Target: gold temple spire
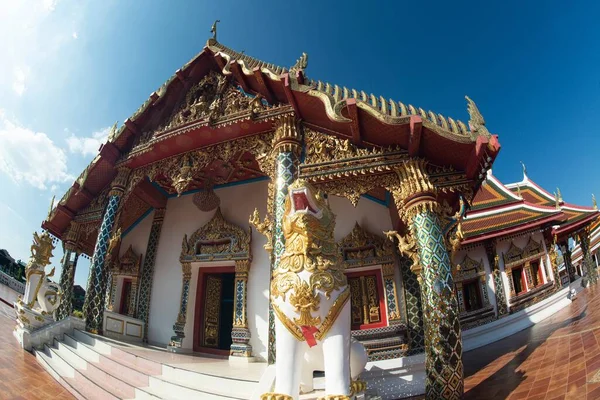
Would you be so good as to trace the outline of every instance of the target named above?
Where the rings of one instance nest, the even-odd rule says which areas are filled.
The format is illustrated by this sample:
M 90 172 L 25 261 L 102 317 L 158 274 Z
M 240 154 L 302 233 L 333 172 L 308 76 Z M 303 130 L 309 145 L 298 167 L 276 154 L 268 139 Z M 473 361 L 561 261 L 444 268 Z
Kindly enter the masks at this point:
M 522 195 L 520 187 L 520 185 L 517 185 L 517 193 L 518 197 L 522 199 L 523 198 Z
M 559 197 L 557 193 L 555 191 L 554 195 L 555 199 L 555 205 L 556 209 L 560 209 L 559 201 Z
M 592 194 L 593 208 L 596 210 L 598 210 L 598 207 L 596 199 L 594 194 Z
M 563 200 L 561 192 L 559 188 L 557 186 L 557 193 L 556 193 L 558 201 L 561 202 L 563 202 Z

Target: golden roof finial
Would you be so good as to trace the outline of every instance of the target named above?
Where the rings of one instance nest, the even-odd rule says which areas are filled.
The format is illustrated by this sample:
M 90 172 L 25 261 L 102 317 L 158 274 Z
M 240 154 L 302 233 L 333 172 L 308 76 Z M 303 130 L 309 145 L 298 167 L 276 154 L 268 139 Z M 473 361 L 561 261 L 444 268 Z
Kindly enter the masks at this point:
M 563 200 L 561 192 L 559 188 L 557 186 L 557 197 L 559 202 L 563 202 Z
M 523 198 L 522 195 L 520 187 L 520 185 L 517 185 L 517 193 L 518 197 Z
M 559 202 L 559 197 L 557 193 L 555 191 L 554 195 L 555 199 L 555 205 L 556 209 L 560 209 Z
M 212 26 L 210 32 L 213 34 L 213 38 L 216 42 L 217 38 L 217 24 L 221 22 L 220 20 L 215 20 L 215 21 Z
M 598 210 L 597 202 L 594 194 L 592 194 L 593 208 L 596 210 Z
M 485 121 L 477 106 L 473 100 L 467 96 L 464 96 L 468 103 L 467 108 L 470 118 L 468 124 L 471 131 L 479 135 L 490 136 L 489 132 L 485 126 Z

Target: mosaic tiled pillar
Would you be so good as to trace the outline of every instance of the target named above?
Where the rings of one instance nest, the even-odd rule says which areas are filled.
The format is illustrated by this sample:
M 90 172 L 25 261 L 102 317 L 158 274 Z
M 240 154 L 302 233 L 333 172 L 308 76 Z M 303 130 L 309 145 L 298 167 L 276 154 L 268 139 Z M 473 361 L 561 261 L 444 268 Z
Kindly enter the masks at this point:
M 118 277 L 111 272 L 109 276 L 108 282 L 110 282 L 109 289 L 107 290 L 106 309 L 110 311 L 114 311 L 114 304 L 116 300 L 117 289 Z
M 59 285 L 60 285 L 63 294 L 61 302 L 56 312 L 56 321 L 61 320 L 70 316 L 73 310 L 73 294 L 74 276 L 79 255 L 77 252 L 72 249 L 67 251 L 67 246 L 65 246 L 65 251 Z
M 90 277 L 86 294 L 86 307 L 84 307 L 84 314 L 86 321 L 86 330 L 93 333 L 101 333 L 102 329 L 105 301 L 105 293 L 108 275 L 105 263 L 109 242 L 112 232 L 121 197 L 125 189 L 130 170 L 127 168 L 120 168 L 112 184 L 112 188 L 109 194 L 108 201 L 96 242 L 90 270 Z
M 496 316 L 499 318 L 508 314 L 507 304 L 506 300 L 505 289 L 502 278 L 501 272 L 499 268 L 499 257 L 496 251 L 496 245 L 495 241 L 487 241 L 484 245 L 486 253 L 492 274 L 496 307 Z
M 383 276 L 388 312 L 389 324 L 393 325 L 401 323 L 402 319 L 400 312 L 400 309 L 398 305 L 398 298 L 395 277 L 394 263 L 384 264 L 382 267 Z
M 129 302 L 128 312 L 128 316 L 133 317 L 136 309 L 137 298 L 138 288 L 138 279 L 137 277 L 133 277 L 131 281 L 131 288 Z
M 423 209 L 414 216 L 412 229 L 416 238 L 422 270 L 423 284 L 425 289 L 424 308 L 426 364 L 426 395 L 428 399 L 458 399 L 462 398 L 464 386 L 463 375 L 462 344 L 458 302 L 455 293 L 450 261 L 438 215 L 434 211 Z
M 171 337 L 171 340 L 168 347 L 172 351 L 177 351 L 181 348 L 183 340 L 185 336 L 184 332 L 186 321 L 191 275 L 191 263 L 182 263 L 182 287 L 180 303 L 180 308 L 177 319 L 173 327 L 175 335 Z
M 458 281 L 455 285 L 455 289 L 460 314 L 461 313 L 465 312 L 465 309 L 463 295 L 463 283 Z
M 493 272 L 493 277 L 495 293 L 497 316 L 501 317 L 509 313 L 508 312 L 505 295 L 501 272 L 498 268 L 495 268 Z
M 572 263 L 571 256 L 571 251 L 568 244 L 568 240 L 559 243 L 559 247 L 563 256 L 563 258 L 569 277 L 569 282 L 574 282 L 576 273 L 575 269 Z
M 583 270 L 585 271 L 588 277 L 590 284 L 595 284 L 598 280 L 598 273 L 594 262 L 590 253 L 590 237 L 588 229 L 585 229 L 578 233 L 582 255 Z
M 230 355 L 242 357 L 251 357 L 252 353 L 252 348 L 249 342 L 251 337 L 247 321 L 247 287 L 248 275 L 250 264 L 250 260 L 237 260 L 235 263 L 235 283 L 234 312 L 232 334 L 232 344 L 230 350 Z
M 139 284 L 139 294 L 136 317 L 144 322 L 144 342 L 148 342 L 148 330 L 150 305 L 153 282 L 156 255 L 165 214 L 165 208 L 154 209 L 153 221 L 149 236 Z
M 509 298 L 511 298 L 515 296 L 516 294 L 514 286 L 514 284 L 512 276 L 512 269 L 508 268 L 510 269 L 505 269 L 505 270 L 507 277 L 509 288 Z
M 296 121 L 292 115 L 282 117 L 277 123 L 274 139 L 275 169 L 275 188 L 273 208 L 274 220 L 274 227 L 272 236 L 273 246 L 273 261 L 271 267 L 271 273 L 279 267 L 280 260 L 285 248 L 285 239 L 283 234 L 282 223 L 285 199 L 288 193 L 288 186 L 294 181 L 299 161 L 299 156 L 301 149 L 301 133 Z M 269 331 L 268 354 L 268 364 L 274 364 L 276 359 L 275 348 L 275 316 L 270 303 L 269 308 Z
M 531 265 L 530 262 L 526 262 L 524 268 L 524 269 L 528 290 L 530 290 L 534 288 L 534 283 Z
M 73 308 L 73 295 L 74 277 L 79 254 L 77 251 L 77 246 L 80 224 L 74 221 L 73 220 L 70 224 L 64 240 L 64 252 L 62 268 L 59 284 L 63 293 L 61 302 L 56 312 L 56 320 L 61 320 L 70 316 Z
M 403 285 L 407 316 L 407 323 L 409 346 L 408 356 L 424 352 L 424 339 L 423 316 L 421 288 L 415 273 L 411 271 L 412 259 L 401 255 L 399 262 Z

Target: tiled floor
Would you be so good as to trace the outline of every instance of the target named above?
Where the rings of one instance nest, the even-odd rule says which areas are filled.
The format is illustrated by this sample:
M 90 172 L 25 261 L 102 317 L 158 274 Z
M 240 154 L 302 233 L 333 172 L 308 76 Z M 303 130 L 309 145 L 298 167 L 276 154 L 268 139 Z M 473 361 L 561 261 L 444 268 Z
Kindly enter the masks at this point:
M 72 395 L 68 392 L 47 373 L 38 363 L 33 355 L 21 349 L 12 333 L 15 325 L 14 310 L 4 303 L 0 302 L 0 399 L 28 400 L 45 399 L 73 399 Z
M 493 344 L 464 354 L 465 370 L 465 400 L 484 399 L 600 399 L 600 286 L 583 291 L 572 304 L 541 323 Z M 34 356 L 20 349 L 12 334 L 14 324 L 13 309 L 0 302 L 0 399 L 71 399 L 71 395 L 52 379 L 35 360 Z M 179 359 L 170 362 L 186 363 Z
M 578 298 L 570 305 L 544 321 L 528 329 L 493 344 L 464 354 L 465 372 L 465 399 L 527 399 L 534 400 L 549 399 L 600 399 L 600 287 L 593 287 L 579 293 Z

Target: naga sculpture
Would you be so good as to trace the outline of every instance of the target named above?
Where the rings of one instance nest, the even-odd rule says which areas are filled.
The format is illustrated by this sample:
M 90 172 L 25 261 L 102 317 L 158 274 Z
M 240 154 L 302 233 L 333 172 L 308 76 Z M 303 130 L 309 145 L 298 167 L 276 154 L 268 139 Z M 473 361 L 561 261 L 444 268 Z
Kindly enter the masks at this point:
M 351 343 L 349 289 L 338 249 L 334 237 L 335 217 L 322 193 L 316 191 L 309 183 L 298 179 L 288 187 L 282 224 L 285 241 L 285 248 L 271 283 L 271 301 L 275 315 L 276 345 L 276 379 L 274 392 L 263 394 L 261 400 L 298 400 L 301 379 L 304 389 L 313 389 L 306 373 L 303 380 L 303 362 L 311 372 L 322 364 L 325 375 L 325 399 L 348 399 L 358 391 L 362 391 L 366 388 L 362 382 L 350 380 L 361 373 L 367 361 L 366 352 L 359 342 Z M 322 361 L 315 355 L 322 352 Z
M 46 279 L 54 275 L 54 267 L 48 275 L 44 269 L 50 263 L 50 259 L 54 248 L 51 237 L 45 231 L 41 236 L 34 232 L 34 242 L 31 247 L 31 256 L 26 268 L 26 284 L 24 296 L 15 303 L 18 327 L 30 330 L 34 330 L 49 323 L 54 322 L 53 314 L 60 304 L 62 293 L 59 285 Z

